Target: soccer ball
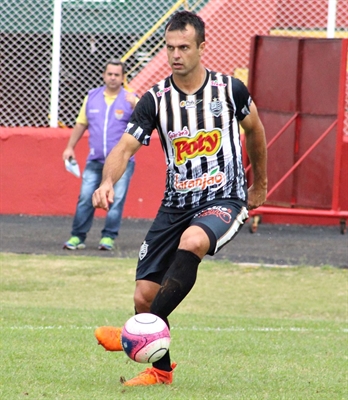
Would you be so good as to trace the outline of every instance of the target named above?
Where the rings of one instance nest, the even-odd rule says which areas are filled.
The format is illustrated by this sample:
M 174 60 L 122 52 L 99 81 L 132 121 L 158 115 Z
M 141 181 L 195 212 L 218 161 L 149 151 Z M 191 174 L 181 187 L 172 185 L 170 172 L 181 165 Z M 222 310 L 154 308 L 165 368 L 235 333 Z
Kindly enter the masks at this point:
M 141 313 L 130 318 L 123 327 L 121 337 L 122 346 L 125 353 L 133 360 L 140 363 L 152 363 L 157 361 L 163 357 L 169 348 L 171 338 L 170 337 L 170 332 L 166 324 L 162 319 L 155 315 L 150 313 Z

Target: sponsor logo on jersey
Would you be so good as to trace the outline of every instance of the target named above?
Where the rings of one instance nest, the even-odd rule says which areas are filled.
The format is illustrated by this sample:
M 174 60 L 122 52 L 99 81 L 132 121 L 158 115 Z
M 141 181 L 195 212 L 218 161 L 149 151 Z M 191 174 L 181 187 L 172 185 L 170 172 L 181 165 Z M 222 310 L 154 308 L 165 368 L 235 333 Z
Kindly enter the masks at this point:
M 142 260 L 144 259 L 147 254 L 148 250 L 148 245 L 145 240 L 140 247 L 139 255 L 139 259 Z
M 190 133 L 186 125 L 181 131 L 173 132 L 174 131 L 169 131 L 168 134 L 169 139 L 173 141 L 175 139 L 184 136 L 189 137 L 190 135 Z
M 98 113 L 101 111 L 98 109 L 91 109 L 90 108 L 89 113 Z
M 211 86 L 218 87 L 225 87 L 228 85 L 222 82 L 219 82 L 216 80 L 212 80 L 211 82 Z
M 160 89 L 156 94 L 156 96 L 159 97 L 163 96 L 165 93 L 171 90 L 171 87 L 166 87 L 168 88 Z
M 221 129 L 215 129 L 211 131 L 199 130 L 194 138 L 185 137 L 181 137 L 175 138 L 172 142 L 173 147 L 175 152 L 174 159 L 176 165 L 180 165 L 184 164 L 187 160 L 192 159 L 199 156 L 211 156 L 217 153 L 221 146 Z
M 223 106 L 222 107 L 222 102 L 216 98 L 214 98 L 212 102 L 210 104 L 210 110 L 212 114 L 216 117 L 218 117 L 221 115 Z
M 116 109 L 115 112 L 115 116 L 117 120 L 121 120 L 123 118 L 124 114 L 124 110 L 122 110 Z
M 198 104 L 204 100 L 200 99 L 198 100 L 188 100 L 184 101 L 184 100 L 180 102 L 180 107 L 183 108 L 187 109 L 196 108 L 197 104 Z
M 180 175 L 175 173 L 174 180 L 174 186 L 176 190 L 180 192 L 197 191 L 203 191 L 208 187 L 216 191 L 221 187 L 225 185 L 226 181 L 226 175 L 218 169 L 220 168 L 218 166 L 211 171 L 202 175 L 201 177 L 192 179 L 188 179 L 180 182 Z
M 211 216 L 215 216 L 219 218 L 228 225 L 231 221 L 231 216 L 232 210 L 225 207 L 219 206 L 214 206 L 200 212 L 195 215 L 194 218 L 204 217 Z

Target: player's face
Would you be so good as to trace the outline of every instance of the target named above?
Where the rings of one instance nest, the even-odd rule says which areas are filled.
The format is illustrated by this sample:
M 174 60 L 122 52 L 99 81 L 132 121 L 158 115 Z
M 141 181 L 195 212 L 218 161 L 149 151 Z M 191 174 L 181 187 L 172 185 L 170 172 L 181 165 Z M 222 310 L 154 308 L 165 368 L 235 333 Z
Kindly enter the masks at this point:
M 199 68 L 202 54 L 205 46 L 205 42 L 202 42 L 197 48 L 196 35 L 194 27 L 190 25 L 187 25 L 184 31 L 177 30 L 173 31 L 166 31 L 165 36 L 167 50 L 168 62 L 174 75 L 185 76 L 195 71 Z
M 103 75 L 104 82 L 108 90 L 113 91 L 111 92 L 117 91 L 119 90 L 123 82 L 122 66 L 120 65 L 112 65 L 108 64 L 106 69 Z

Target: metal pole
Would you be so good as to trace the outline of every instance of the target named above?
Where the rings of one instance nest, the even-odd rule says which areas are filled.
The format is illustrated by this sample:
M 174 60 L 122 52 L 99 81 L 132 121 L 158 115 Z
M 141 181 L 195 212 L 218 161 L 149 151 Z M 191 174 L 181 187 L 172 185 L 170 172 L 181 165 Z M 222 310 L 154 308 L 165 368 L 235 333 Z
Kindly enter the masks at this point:
M 62 0 L 54 0 L 53 32 L 52 47 L 52 60 L 51 81 L 50 104 L 50 126 L 54 128 L 58 127 L 58 111 L 59 89 L 59 80 L 60 58 L 61 27 Z
M 337 4 L 337 0 L 328 0 L 328 10 L 327 29 L 327 38 L 334 38 L 335 36 L 336 16 Z

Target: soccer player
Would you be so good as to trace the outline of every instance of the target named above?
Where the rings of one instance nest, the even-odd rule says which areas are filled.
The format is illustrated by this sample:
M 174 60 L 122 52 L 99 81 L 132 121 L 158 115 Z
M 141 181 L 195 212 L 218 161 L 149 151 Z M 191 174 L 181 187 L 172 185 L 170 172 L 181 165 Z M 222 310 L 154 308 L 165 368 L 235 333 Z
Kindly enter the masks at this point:
M 141 246 L 137 265 L 134 301 L 136 313 L 150 312 L 159 316 L 168 324 L 168 317 L 187 295 L 195 284 L 199 263 L 206 254 L 213 255 L 233 239 L 248 217 L 248 209 L 254 209 L 265 203 L 267 190 L 266 157 L 266 143 L 264 129 L 255 106 L 245 85 L 233 77 L 208 70 L 201 61 L 205 48 L 205 25 L 203 20 L 192 12 L 182 11 L 174 14 L 166 25 L 165 36 L 168 60 L 173 73 L 155 85 L 143 96 L 136 106 L 125 133 L 108 157 L 104 166 L 102 183 L 93 195 L 93 205 L 107 210 L 114 197 L 113 186 L 124 172 L 128 161 L 142 145 L 149 145 L 152 132 L 157 129 L 162 143 L 167 165 L 165 193 L 158 212 Z M 134 378 L 124 382 L 126 386 L 150 385 L 159 383 L 172 384 L 175 363 L 171 364 L 169 350 L 165 356 Z M 107 350 L 113 351 L 122 350 L 120 339 L 121 328 L 109 327 L 99 327 L 95 333 L 98 342 Z M 247 152 L 251 163 L 254 180 L 248 190 L 243 166 L 239 124 L 244 128 Z M 153 173 L 156 180 L 156 164 L 159 160 L 153 159 Z

